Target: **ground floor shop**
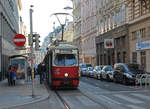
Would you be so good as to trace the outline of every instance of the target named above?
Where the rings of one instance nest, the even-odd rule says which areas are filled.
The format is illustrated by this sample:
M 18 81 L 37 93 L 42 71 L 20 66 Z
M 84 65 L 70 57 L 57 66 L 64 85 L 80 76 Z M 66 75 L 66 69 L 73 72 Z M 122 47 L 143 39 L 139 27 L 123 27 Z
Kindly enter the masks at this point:
M 136 22 L 132 24 L 130 24 L 129 29 L 129 34 L 130 50 L 130 61 L 133 63 L 141 64 L 140 65 L 145 71 L 150 73 L 150 18 L 148 19 L 143 19 L 142 21 Z
M 102 34 L 96 37 L 96 55 L 97 65 L 114 65 L 114 63 L 124 62 L 123 63 L 129 62 L 129 49 L 128 32 L 128 25 L 124 25 L 119 27 L 118 27 L 112 30 L 107 32 L 107 33 Z M 104 41 L 107 39 L 113 39 L 113 41 L 114 47 L 112 48 L 105 48 L 104 43 Z

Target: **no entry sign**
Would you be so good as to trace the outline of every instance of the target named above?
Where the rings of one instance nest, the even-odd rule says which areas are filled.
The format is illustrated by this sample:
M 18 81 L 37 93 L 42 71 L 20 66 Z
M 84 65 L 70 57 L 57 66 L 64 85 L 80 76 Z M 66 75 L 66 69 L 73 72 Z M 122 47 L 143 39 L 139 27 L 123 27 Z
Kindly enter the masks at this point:
M 23 47 L 26 41 L 26 40 L 25 36 L 21 34 L 18 34 L 14 36 L 13 39 L 14 44 L 18 47 Z

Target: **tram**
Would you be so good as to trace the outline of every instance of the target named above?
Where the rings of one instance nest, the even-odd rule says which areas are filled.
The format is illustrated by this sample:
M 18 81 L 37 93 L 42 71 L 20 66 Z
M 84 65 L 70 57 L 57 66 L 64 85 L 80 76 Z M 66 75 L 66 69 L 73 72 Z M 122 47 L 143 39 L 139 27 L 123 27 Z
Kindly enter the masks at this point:
M 77 47 L 73 45 L 65 43 L 66 42 L 57 42 L 48 46 L 47 51 L 47 53 L 44 59 L 44 62 L 46 66 L 46 78 L 48 83 L 51 87 L 52 88 L 57 88 L 61 87 L 65 88 L 68 87 L 72 87 L 77 88 L 79 84 L 79 51 Z

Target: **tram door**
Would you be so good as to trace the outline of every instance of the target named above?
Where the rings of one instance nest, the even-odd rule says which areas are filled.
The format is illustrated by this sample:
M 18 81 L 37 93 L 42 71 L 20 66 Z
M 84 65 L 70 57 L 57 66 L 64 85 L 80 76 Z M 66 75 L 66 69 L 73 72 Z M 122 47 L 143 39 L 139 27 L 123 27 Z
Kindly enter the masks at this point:
M 48 77 L 49 83 L 53 83 L 51 82 L 52 80 L 52 75 L 51 77 L 52 73 L 52 51 L 50 51 L 48 55 Z

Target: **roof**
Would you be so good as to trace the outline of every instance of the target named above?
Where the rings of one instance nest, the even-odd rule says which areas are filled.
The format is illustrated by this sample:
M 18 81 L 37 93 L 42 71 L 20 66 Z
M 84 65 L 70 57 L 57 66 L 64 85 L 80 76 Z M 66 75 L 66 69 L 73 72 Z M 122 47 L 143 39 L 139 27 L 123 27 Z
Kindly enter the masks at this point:
M 52 49 L 78 49 L 76 46 L 69 44 L 65 42 L 59 42 L 57 45 L 57 43 L 49 45 L 49 47 L 47 48 Z

